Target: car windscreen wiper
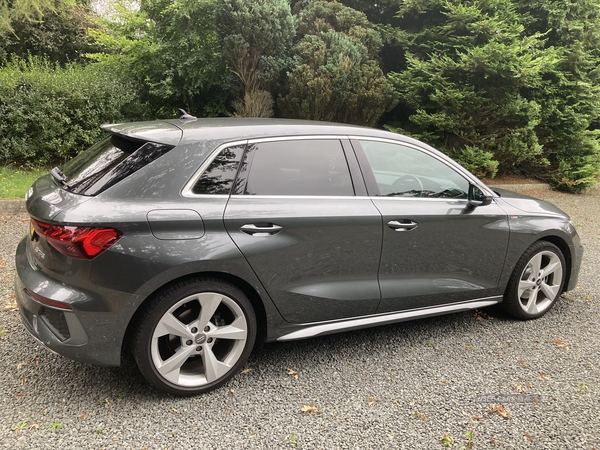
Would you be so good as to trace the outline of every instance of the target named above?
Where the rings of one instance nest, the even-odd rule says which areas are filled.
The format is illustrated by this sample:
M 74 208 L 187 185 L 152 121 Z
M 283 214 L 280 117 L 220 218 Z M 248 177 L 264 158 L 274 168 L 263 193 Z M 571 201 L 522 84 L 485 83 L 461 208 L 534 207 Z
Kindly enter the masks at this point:
M 64 186 L 68 188 L 70 187 L 66 180 L 67 179 L 65 175 L 60 169 L 59 167 L 54 167 L 50 172 L 53 177 L 60 183 Z

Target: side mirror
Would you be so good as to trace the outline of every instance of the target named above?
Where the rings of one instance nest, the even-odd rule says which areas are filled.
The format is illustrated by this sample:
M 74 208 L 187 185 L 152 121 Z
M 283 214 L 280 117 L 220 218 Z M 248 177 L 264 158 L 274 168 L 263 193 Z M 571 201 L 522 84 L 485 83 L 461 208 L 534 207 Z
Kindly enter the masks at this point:
M 485 206 L 490 204 L 492 201 L 492 196 L 484 194 L 484 193 L 478 186 L 471 184 L 469 185 L 468 200 L 469 204 L 473 207 Z

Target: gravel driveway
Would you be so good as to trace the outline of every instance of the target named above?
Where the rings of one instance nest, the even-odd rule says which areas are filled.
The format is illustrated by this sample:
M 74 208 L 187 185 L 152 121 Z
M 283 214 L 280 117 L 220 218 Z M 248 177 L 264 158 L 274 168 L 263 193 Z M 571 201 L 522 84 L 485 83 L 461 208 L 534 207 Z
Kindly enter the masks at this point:
M 216 392 L 193 398 L 176 398 L 149 388 L 133 365 L 123 368 L 103 368 L 73 362 L 49 352 L 29 336 L 20 322 L 12 294 L 13 254 L 19 238 L 27 232 L 28 222 L 26 214 L 0 216 L 0 400 L 0 448 L 123 448 L 130 449 L 343 448 L 443 449 L 442 436 L 451 448 L 586 449 L 600 448 L 600 283 L 600 188 L 579 196 L 537 190 L 532 195 L 551 200 L 573 216 L 586 249 L 578 288 L 566 294 L 549 314 L 537 321 L 523 322 L 512 320 L 496 308 L 410 322 L 296 342 L 271 344 L 252 357 L 243 372 Z

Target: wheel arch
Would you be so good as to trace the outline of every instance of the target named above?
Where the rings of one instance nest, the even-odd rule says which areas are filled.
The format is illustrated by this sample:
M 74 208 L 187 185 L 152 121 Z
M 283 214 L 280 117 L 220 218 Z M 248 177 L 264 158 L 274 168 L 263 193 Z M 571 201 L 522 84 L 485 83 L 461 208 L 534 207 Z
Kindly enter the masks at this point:
M 189 279 L 208 278 L 221 280 L 229 283 L 241 289 L 248 298 L 253 306 L 257 322 L 257 334 L 254 346 L 253 351 L 259 350 L 264 344 L 266 340 L 268 327 L 267 314 L 262 298 L 255 288 L 248 282 L 237 276 L 221 272 L 207 271 L 187 274 L 174 279 L 158 287 L 145 298 L 143 302 L 139 305 L 128 323 L 121 348 L 121 360 L 127 359 L 130 352 L 129 346 L 126 343 L 130 342 L 132 334 L 141 314 L 146 306 L 158 293 L 172 285 Z
M 561 293 L 565 292 L 570 280 L 572 268 L 572 253 L 570 248 L 567 242 L 561 237 L 557 235 L 547 235 L 537 240 L 536 242 L 542 241 L 546 241 L 551 243 L 557 246 L 561 251 L 564 257 L 566 265 L 566 270 L 565 281 Z

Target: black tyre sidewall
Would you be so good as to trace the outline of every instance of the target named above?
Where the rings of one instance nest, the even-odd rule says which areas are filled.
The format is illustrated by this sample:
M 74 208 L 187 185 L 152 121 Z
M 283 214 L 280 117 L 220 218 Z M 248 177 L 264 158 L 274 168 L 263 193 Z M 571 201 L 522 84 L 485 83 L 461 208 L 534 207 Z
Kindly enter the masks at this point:
M 152 299 L 139 318 L 131 344 L 133 356 L 144 377 L 154 386 L 164 391 L 177 395 L 187 396 L 201 394 L 220 387 L 238 373 L 249 357 L 256 339 L 257 327 L 256 317 L 251 303 L 243 292 L 237 287 L 222 280 L 202 279 L 191 279 L 176 284 L 165 289 Z M 154 331 L 158 323 L 165 313 L 176 303 L 186 297 L 203 292 L 213 292 L 225 295 L 235 301 L 241 308 L 245 316 L 248 330 L 246 344 L 242 354 L 236 363 L 223 377 L 210 383 L 195 387 L 183 387 L 172 383 L 162 377 L 158 372 L 152 361 L 151 350 L 151 342 Z
M 514 317 L 523 320 L 529 320 L 541 317 L 549 311 L 553 307 L 563 290 L 567 272 L 566 262 L 562 251 L 555 245 L 546 241 L 538 241 L 530 246 L 521 257 L 517 263 L 510 278 L 502 303 L 503 309 Z M 521 276 L 524 270 L 531 259 L 542 251 L 550 251 L 556 254 L 559 258 L 561 262 L 563 270 L 559 291 L 549 307 L 539 314 L 529 314 L 522 309 L 518 295 L 518 288 Z

